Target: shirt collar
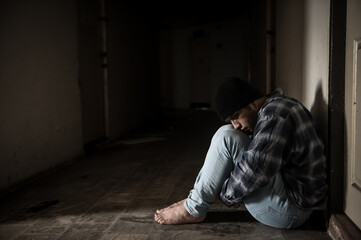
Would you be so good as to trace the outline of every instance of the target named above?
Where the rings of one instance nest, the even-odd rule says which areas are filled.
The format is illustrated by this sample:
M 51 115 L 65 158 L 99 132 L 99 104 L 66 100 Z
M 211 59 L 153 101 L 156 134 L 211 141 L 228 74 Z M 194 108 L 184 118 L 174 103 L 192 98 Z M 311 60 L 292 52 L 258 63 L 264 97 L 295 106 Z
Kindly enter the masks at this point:
M 277 88 L 277 89 L 270 93 L 266 95 L 268 99 L 269 98 L 277 96 L 283 96 L 284 94 L 282 89 L 281 88 Z
M 275 97 L 285 96 L 284 95 L 283 90 L 280 88 L 276 88 L 276 90 L 275 90 L 270 93 L 266 95 L 267 99 L 261 108 L 259 112 L 259 113 L 263 110 L 264 106 L 268 104 L 269 102 L 273 101 Z

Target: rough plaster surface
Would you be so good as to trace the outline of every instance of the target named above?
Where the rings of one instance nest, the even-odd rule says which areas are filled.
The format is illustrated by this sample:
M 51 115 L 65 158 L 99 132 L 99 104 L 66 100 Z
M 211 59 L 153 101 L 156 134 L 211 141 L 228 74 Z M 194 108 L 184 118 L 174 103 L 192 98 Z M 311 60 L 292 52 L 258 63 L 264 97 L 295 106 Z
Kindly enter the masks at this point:
M 78 83 L 77 40 L 77 28 L 76 3 L 70 0 L 43 1 L 1 1 L 0 10 L 0 114 L 0 191 L 27 178 L 54 167 L 81 154 L 82 150 L 80 103 L 80 96 Z

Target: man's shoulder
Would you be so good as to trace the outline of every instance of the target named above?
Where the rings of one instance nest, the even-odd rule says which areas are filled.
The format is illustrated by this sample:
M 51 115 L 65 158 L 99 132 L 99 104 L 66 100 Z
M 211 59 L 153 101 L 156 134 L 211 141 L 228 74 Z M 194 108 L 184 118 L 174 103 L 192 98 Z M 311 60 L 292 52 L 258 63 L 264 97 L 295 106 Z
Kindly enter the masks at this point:
M 283 94 L 281 95 L 276 95 L 272 96 L 268 99 L 260 110 L 259 116 L 265 119 L 272 118 L 270 117 L 275 117 L 284 119 L 291 120 L 291 122 L 297 122 L 297 124 L 305 123 L 311 121 L 312 121 L 312 117 L 309 111 L 301 102 L 296 99 L 287 96 Z
M 260 111 L 260 114 L 269 115 L 276 115 L 285 118 L 291 113 L 294 106 L 298 105 L 300 104 L 298 100 L 289 97 L 283 94 L 275 94 L 277 95 L 272 95 L 268 97 L 268 98 L 265 102 Z

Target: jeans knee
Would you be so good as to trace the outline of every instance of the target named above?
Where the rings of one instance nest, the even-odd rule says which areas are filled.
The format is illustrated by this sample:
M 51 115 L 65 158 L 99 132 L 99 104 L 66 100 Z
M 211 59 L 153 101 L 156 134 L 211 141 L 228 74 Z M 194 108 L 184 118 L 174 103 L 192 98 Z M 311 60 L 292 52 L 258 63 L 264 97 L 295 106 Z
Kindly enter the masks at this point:
M 251 140 L 250 139 L 246 134 L 239 130 L 236 129 L 235 130 L 231 123 L 226 125 L 224 125 L 218 129 L 214 136 L 213 135 L 212 142 L 213 142 L 218 145 L 223 145 L 225 144 L 228 149 L 232 150 L 236 150 L 240 148 L 243 150 L 247 149 Z
M 222 126 L 217 130 L 219 131 L 234 130 L 235 130 L 233 126 L 231 125 L 233 124 L 226 124 Z
M 214 136 L 214 138 L 226 138 L 231 136 L 235 136 L 243 133 L 238 130 L 234 129 L 235 128 L 231 125 L 233 124 L 227 124 L 222 126 L 217 130 L 217 131 Z

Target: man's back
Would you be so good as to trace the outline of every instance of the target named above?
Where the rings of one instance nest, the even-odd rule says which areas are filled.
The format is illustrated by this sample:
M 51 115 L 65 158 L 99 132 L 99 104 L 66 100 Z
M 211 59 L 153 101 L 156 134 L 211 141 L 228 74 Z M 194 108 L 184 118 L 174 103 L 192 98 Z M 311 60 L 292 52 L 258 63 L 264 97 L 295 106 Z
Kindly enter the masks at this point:
M 301 103 L 294 99 L 284 96 L 281 90 L 277 90 L 267 96 L 268 98 L 258 112 L 258 117 L 251 142 L 247 151 L 244 153 L 243 158 L 234 169 L 231 175 L 224 184 L 220 196 L 223 201 L 227 201 L 230 204 L 241 201 L 246 197 L 256 190 L 266 185 L 276 174 L 281 173 L 282 178 L 286 188 L 289 197 L 295 205 L 304 208 L 311 208 L 323 200 L 327 190 L 325 167 L 326 167 L 323 146 L 314 129 L 310 113 Z
M 293 202 L 300 207 L 309 208 L 315 205 L 324 198 L 327 190 L 326 179 L 326 171 L 325 173 L 326 163 L 324 153 L 324 147 L 314 128 L 311 115 L 307 109 L 297 100 L 283 95 L 279 90 L 270 95 L 264 105 L 260 110 L 259 114 L 260 124 L 263 119 L 277 119 L 274 121 L 281 121 L 285 124 L 275 124 L 274 127 L 279 127 L 282 129 L 272 129 L 269 135 L 280 144 L 279 151 L 284 150 L 281 152 L 277 152 L 277 148 L 270 152 L 276 152 L 272 156 L 278 156 L 282 161 L 282 166 L 280 171 L 284 180 L 289 195 Z

